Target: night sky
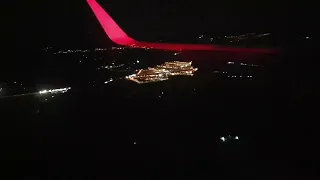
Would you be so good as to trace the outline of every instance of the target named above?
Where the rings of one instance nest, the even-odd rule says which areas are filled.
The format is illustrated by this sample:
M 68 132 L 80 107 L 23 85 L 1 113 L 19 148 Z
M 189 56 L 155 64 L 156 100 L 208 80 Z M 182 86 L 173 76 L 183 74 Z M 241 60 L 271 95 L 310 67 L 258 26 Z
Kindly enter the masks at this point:
M 162 0 L 146 1 L 102 0 L 98 0 L 102 5 L 117 22 L 129 35 L 140 40 L 157 40 L 161 39 L 175 41 L 187 41 L 188 38 L 197 36 L 202 33 L 213 35 L 225 35 L 250 32 L 273 32 L 283 34 L 306 33 L 314 30 L 317 19 L 315 7 L 305 1 L 300 4 L 294 4 L 288 0 L 282 1 L 271 0 L 267 1 L 246 0 L 238 1 L 234 0 L 212 1 L 208 0 L 186 1 L 166 1 Z M 1 20 L 5 24 L 1 30 L 1 34 L 8 43 L 17 48 L 54 46 L 63 47 L 100 47 L 107 46 L 111 43 L 100 27 L 91 10 L 84 0 L 78 0 L 26 1 L 20 0 L 3 7 Z M 12 43 L 11 37 L 15 39 Z

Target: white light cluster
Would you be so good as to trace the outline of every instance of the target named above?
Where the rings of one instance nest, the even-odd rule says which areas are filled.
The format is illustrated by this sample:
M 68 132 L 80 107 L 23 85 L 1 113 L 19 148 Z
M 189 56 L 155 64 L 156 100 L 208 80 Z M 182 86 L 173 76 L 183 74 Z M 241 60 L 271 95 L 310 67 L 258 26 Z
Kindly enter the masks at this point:
M 123 64 L 118 64 L 120 65 L 107 66 L 103 67 L 106 69 L 113 69 L 117 68 L 122 67 L 125 65 Z
M 109 49 L 106 48 L 95 48 L 95 51 L 105 51 Z
M 53 54 L 61 54 L 76 53 L 80 52 L 84 53 L 91 52 L 88 50 L 69 50 L 63 51 L 64 50 L 60 51 L 59 51 Z
M 141 69 L 135 74 L 131 74 L 133 75 L 126 76 L 126 79 L 133 81 L 140 84 L 168 80 L 170 75 L 171 76 L 182 75 L 193 76 L 193 73 L 198 70 L 197 68 L 193 68 L 192 66 L 192 62 L 186 62 L 175 61 L 171 62 L 166 62 L 162 65 L 158 65 L 154 68 Z
M 124 47 L 113 47 L 110 49 L 115 50 L 122 50 L 126 48 Z
M 228 140 L 239 140 L 239 137 L 237 136 L 229 136 L 231 135 L 224 137 L 220 137 L 220 139 L 223 143 L 224 142 Z
M 105 84 L 115 81 L 111 78 L 109 80 L 105 82 Z
M 60 93 L 64 93 L 71 89 L 71 87 L 66 87 L 68 88 L 53 89 L 39 91 L 39 94 L 51 94 Z

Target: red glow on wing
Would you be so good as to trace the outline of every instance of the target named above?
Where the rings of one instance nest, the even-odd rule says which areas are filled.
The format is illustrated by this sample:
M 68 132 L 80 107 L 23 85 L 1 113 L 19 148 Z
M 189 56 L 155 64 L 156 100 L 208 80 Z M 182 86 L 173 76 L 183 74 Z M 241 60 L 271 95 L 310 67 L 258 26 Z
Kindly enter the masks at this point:
M 93 11 L 98 20 L 108 37 L 115 43 L 119 45 L 128 46 L 135 48 L 148 48 L 162 50 L 167 50 L 178 51 L 189 50 L 193 51 L 197 50 L 210 51 L 218 51 L 237 52 L 241 52 L 264 53 L 276 53 L 277 51 L 272 49 L 242 48 L 227 47 L 210 45 L 206 44 L 181 44 L 159 43 L 143 42 L 137 41 L 127 35 L 117 24 L 105 10 L 98 4 L 96 0 L 87 0 L 87 2 Z
M 107 35 L 113 42 L 117 44 L 126 46 L 131 45 L 136 43 L 136 41 L 128 36 L 116 23 L 109 15 L 96 1 L 97 0 L 86 0 L 93 11 L 99 22 Z

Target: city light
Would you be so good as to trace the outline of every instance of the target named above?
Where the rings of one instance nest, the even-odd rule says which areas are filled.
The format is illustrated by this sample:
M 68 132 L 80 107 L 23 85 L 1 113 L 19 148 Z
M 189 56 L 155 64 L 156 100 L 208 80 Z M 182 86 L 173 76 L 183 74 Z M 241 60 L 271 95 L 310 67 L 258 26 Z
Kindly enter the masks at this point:
M 51 94 L 60 93 L 64 93 L 71 89 L 71 87 L 66 87 L 68 88 L 53 89 L 39 91 L 39 94 L 43 95 L 46 94 Z
M 86 53 L 91 51 L 87 50 L 68 50 L 64 51 L 63 50 L 59 51 L 53 54 L 62 54 L 77 53 Z
M 238 136 L 234 136 L 234 137 L 229 135 L 225 137 L 223 136 L 224 137 L 220 137 L 220 140 L 224 142 L 226 141 L 235 140 L 239 140 L 239 137 Z
M 107 81 L 105 81 L 105 84 L 115 81 L 111 78 Z
M 118 65 L 106 66 L 103 68 L 108 69 L 112 69 L 119 68 L 124 66 L 124 64 L 120 64 Z
M 186 62 L 175 61 L 171 62 L 165 62 L 165 63 L 161 65 L 157 65 L 156 67 L 152 68 L 143 69 L 139 70 L 136 74 L 131 74 L 133 75 L 126 76 L 126 79 L 133 81 L 140 84 L 155 82 L 161 81 L 168 80 L 170 76 L 182 75 L 187 76 L 193 76 L 193 73 L 198 70 L 197 68 L 193 68 L 192 66 L 192 62 Z

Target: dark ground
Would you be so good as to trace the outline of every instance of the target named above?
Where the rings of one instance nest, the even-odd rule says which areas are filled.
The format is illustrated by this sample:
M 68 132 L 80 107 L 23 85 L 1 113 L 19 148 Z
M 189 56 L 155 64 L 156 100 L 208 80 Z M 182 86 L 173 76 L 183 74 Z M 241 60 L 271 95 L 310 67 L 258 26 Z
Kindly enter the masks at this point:
M 315 66 L 311 65 L 314 57 L 309 49 L 299 51 L 291 51 L 274 59 L 261 70 L 255 71 L 253 80 L 231 80 L 225 77 L 213 74 L 209 70 L 208 66 L 223 69 L 222 65 L 203 62 L 194 62 L 195 66 L 208 71 L 200 71 L 193 77 L 180 77 L 159 83 L 139 85 L 126 81 L 119 81 L 112 84 L 98 84 L 94 87 L 87 82 L 93 79 L 103 82 L 105 74 L 96 73 L 92 70 L 84 70 L 86 66 L 73 69 L 68 76 L 51 75 L 51 82 L 72 85 L 71 91 L 46 100 L 42 97 L 32 96 L 0 99 L 2 144 L 1 153 L 2 170 L 13 176 L 25 177 L 20 179 L 48 179 L 47 177 L 86 177 L 95 177 L 121 179 L 229 179 L 315 179 L 319 174 L 318 133 L 314 85 Z M 23 81 L 29 81 L 30 87 L 35 81 L 46 82 L 50 76 L 40 76 L 36 79 L 24 75 Z M 220 137 L 229 135 L 240 136 L 239 140 L 221 142 Z M 58 72 L 54 69 L 61 66 L 56 64 L 51 70 L 39 70 L 42 65 L 36 67 L 41 73 Z M 71 62 L 66 69 L 61 69 L 62 74 L 67 75 L 67 69 L 74 66 Z M 37 71 L 25 70 L 36 77 Z M 13 71 L 10 77 L 14 77 L 17 73 Z

